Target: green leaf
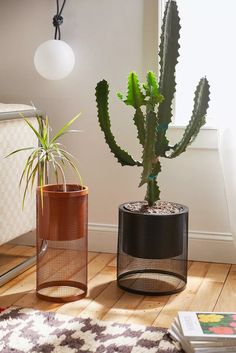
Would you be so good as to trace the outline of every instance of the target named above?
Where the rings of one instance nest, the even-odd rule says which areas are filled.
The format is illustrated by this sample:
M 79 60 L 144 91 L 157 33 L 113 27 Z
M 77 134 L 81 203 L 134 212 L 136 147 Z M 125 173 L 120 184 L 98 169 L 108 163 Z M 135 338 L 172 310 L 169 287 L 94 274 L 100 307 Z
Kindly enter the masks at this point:
M 22 173 L 19 184 L 20 187 L 22 182 L 22 181 L 27 172 L 28 169 L 31 164 L 33 164 L 34 160 L 39 158 L 38 155 L 39 157 L 39 152 L 41 149 L 42 148 L 38 148 L 35 150 L 34 148 L 34 150 L 29 156 L 26 161 L 25 166 Z
M 26 165 L 25 172 L 22 173 L 24 173 L 23 177 L 25 177 L 26 184 L 25 185 L 23 196 L 22 203 L 22 209 L 24 208 L 25 200 L 29 186 L 31 180 L 32 182 L 32 178 L 34 174 L 34 170 L 35 168 L 38 169 L 38 164 L 40 163 L 40 159 L 38 159 L 36 164 L 32 172 L 32 164 L 34 160 L 32 160 L 32 163 L 28 163 L 28 165 Z M 21 175 L 21 179 L 22 181 L 22 177 Z M 20 182 L 21 184 L 21 181 Z
M 70 153 L 59 148 L 61 144 L 55 141 L 64 134 L 70 132 L 77 132 L 77 130 L 68 130 L 68 127 L 80 116 L 78 115 L 68 122 L 53 138 L 50 143 L 48 142 L 49 126 L 48 118 L 46 118 L 45 122 L 37 115 L 38 130 L 32 125 L 30 121 L 21 114 L 21 115 L 27 124 L 37 137 L 40 147 L 28 147 L 19 149 L 12 152 L 8 155 L 8 157 L 16 153 L 23 151 L 32 150 L 32 153 L 27 158 L 21 175 L 19 183 L 21 187 L 24 179 L 25 183 L 22 200 L 22 208 L 24 208 L 25 200 L 29 186 L 31 186 L 31 192 L 34 184 L 37 173 L 39 182 L 41 203 L 43 209 L 43 194 L 42 187 L 47 181 L 47 174 L 46 174 L 48 162 L 52 164 L 55 173 L 55 166 L 58 165 L 63 177 L 63 185 L 66 184 L 63 168 L 65 164 L 70 166 L 75 172 L 81 182 L 81 176 L 77 167 L 72 159 L 75 159 Z M 55 158 L 59 158 L 63 166 L 59 165 Z M 55 174 L 57 183 L 58 181 L 58 177 L 57 172 Z
M 66 161 L 70 164 L 72 168 L 75 172 L 79 178 L 80 179 L 80 183 L 83 187 L 83 183 L 81 175 L 79 172 L 79 171 L 75 164 L 70 157 L 73 156 L 66 151 L 62 150 L 60 150 L 61 153 Z
M 108 106 L 108 101 L 109 87 L 107 81 L 103 80 L 97 84 L 96 89 L 96 96 L 98 116 L 99 123 L 102 130 L 104 134 L 106 143 L 107 143 L 111 151 L 117 159 L 122 166 L 127 165 L 133 166 L 134 165 L 140 165 L 139 161 L 136 161 L 124 150 L 117 144 L 113 134 L 112 135 L 111 126 L 109 113 Z
M 37 175 L 38 168 L 37 164 L 33 170 L 31 177 L 31 192 L 32 192 L 35 180 L 36 175 Z
M 54 142 L 65 133 L 67 129 L 81 114 L 80 112 L 79 114 L 72 119 L 61 128 L 58 133 L 54 136 L 50 142 L 51 145 Z
M 37 131 L 26 117 L 21 113 L 19 113 L 27 124 L 31 129 L 37 137 L 39 141 L 44 148 L 46 148 L 46 145 L 48 144 L 46 144 L 44 139 L 43 136 L 40 135 L 38 131 Z
M 55 164 L 54 159 L 52 161 L 53 170 L 56 180 L 57 184 L 59 184 L 59 180 L 57 168 Z
M 43 163 L 41 163 L 39 169 L 38 168 L 39 179 L 40 195 L 41 201 L 41 205 L 43 211 L 43 192 L 44 176 L 45 164 Z
M 4 158 L 8 158 L 8 157 L 13 155 L 19 152 L 24 151 L 35 149 L 35 147 L 28 147 L 24 148 L 21 148 L 14 151 L 5 156 Z
M 145 98 L 141 90 L 138 77 L 136 73 L 135 72 L 131 72 L 128 77 L 128 83 L 127 96 L 125 101 L 126 105 L 130 105 L 137 109 L 144 104 L 144 98 Z
M 42 134 L 44 141 L 48 141 L 48 137 L 49 123 L 48 117 L 46 115 L 45 124 L 45 125 L 42 123 L 43 127 L 42 132 Z M 41 121 L 42 122 L 42 118 Z
M 57 151 L 59 158 L 63 158 L 65 154 L 67 158 L 72 159 L 78 162 L 78 161 L 72 154 L 65 150 L 61 148 L 57 148 Z
M 196 89 L 195 93 L 194 102 L 194 106 L 191 118 L 186 128 L 182 138 L 179 143 L 178 143 L 173 147 L 173 151 L 168 158 L 174 158 L 183 153 L 186 149 L 194 140 L 198 134 L 200 129 L 206 122 L 205 118 L 207 110 L 209 104 L 209 100 L 210 90 L 208 81 L 206 78 L 202 78 L 199 83 Z

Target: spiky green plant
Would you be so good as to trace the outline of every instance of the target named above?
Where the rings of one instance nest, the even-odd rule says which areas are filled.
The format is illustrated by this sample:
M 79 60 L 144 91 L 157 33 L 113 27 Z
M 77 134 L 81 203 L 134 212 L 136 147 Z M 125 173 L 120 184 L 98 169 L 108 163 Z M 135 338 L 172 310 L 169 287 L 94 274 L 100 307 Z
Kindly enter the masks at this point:
M 22 203 L 22 208 L 24 208 L 25 198 L 28 190 L 33 188 L 36 176 L 38 176 L 39 184 L 41 188 L 41 202 L 43 202 L 42 191 L 42 187 L 46 184 L 48 164 L 51 164 L 57 183 L 59 183 L 59 172 L 61 175 L 63 183 L 63 191 L 66 191 L 66 180 L 64 170 L 66 165 L 69 165 L 75 172 L 79 179 L 81 186 L 82 182 L 81 176 L 75 162 L 75 157 L 65 149 L 63 145 L 57 141 L 59 138 L 69 132 L 77 132 L 80 130 L 69 130 L 70 125 L 81 115 L 79 114 L 76 116 L 66 124 L 58 131 L 53 138 L 49 139 L 49 124 L 48 117 L 46 117 L 45 121 L 39 116 L 37 116 L 38 129 L 37 130 L 24 115 L 20 113 L 20 114 L 26 123 L 36 136 L 38 141 L 38 146 L 17 149 L 6 156 L 7 157 L 11 156 L 22 151 L 32 150 L 26 161 L 23 171 L 20 178 L 19 186 L 21 186 L 23 181 L 25 181 Z
M 179 156 L 194 140 L 198 134 L 200 129 L 206 122 L 205 118 L 209 101 L 209 85 L 208 81 L 205 77 L 200 79 L 195 92 L 194 105 L 191 118 L 180 141 L 172 146 L 168 140 L 166 134 L 173 115 L 172 106 L 176 89 L 175 68 L 178 60 L 180 21 L 177 5 L 174 0 L 169 0 L 166 4 L 161 31 L 159 53 L 160 64 L 159 81 L 151 70 L 147 74 L 147 80 L 145 84 L 140 84 L 136 73 L 131 72 L 128 77 L 128 86 L 126 98 L 120 92 L 116 95 L 127 105 L 132 106 L 135 110 L 133 120 L 137 130 L 138 139 L 142 147 L 142 161 L 135 160 L 130 154 L 118 145 L 112 132 L 108 106 L 109 86 L 106 80 L 100 81 L 96 87 L 96 97 L 99 123 L 111 151 L 122 166 L 142 166 L 143 169 L 139 186 L 147 183 L 147 190 L 145 198 L 151 207 L 160 197 L 160 191 L 157 182 L 157 177 L 161 170 L 160 157 L 168 158 L 170 159 Z

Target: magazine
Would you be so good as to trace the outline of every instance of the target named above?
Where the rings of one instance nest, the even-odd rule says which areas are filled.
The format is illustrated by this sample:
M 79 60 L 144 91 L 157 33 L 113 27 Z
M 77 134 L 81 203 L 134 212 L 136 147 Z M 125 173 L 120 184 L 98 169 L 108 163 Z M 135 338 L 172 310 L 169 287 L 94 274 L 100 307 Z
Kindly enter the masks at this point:
M 236 313 L 216 312 L 179 312 L 178 315 L 179 320 L 184 336 L 192 340 L 196 339 L 205 340 L 222 340 L 227 339 L 236 340 Z
M 186 353 L 220 353 L 227 352 L 236 353 L 236 313 L 232 313 L 196 312 L 179 312 L 177 317 L 174 320 L 169 330 L 171 336 L 181 343 L 182 347 Z

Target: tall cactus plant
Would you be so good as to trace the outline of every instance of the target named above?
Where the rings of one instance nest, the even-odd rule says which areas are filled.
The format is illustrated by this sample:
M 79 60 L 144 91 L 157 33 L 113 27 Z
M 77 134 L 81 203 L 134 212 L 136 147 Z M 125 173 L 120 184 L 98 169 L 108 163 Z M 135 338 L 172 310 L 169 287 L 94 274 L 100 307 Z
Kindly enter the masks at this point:
M 180 141 L 172 146 L 168 140 L 166 134 L 173 115 L 172 106 L 176 89 L 175 68 L 178 60 L 180 21 L 177 5 L 174 0 L 169 0 L 166 4 L 161 32 L 159 52 L 160 64 L 159 81 L 158 83 L 154 72 L 148 71 L 145 84 L 141 84 L 136 73 L 131 72 L 128 77 L 128 87 L 126 97 L 119 93 L 116 95 L 127 105 L 131 106 L 135 109 L 133 120 L 136 126 L 138 139 L 142 147 L 142 157 L 141 161 L 137 161 L 126 151 L 118 145 L 112 133 L 108 106 L 109 86 L 106 80 L 100 81 L 96 87 L 96 97 L 99 123 L 111 151 L 121 165 L 138 166 L 143 168 L 141 176 L 140 186 L 147 183 L 147 190 L 145 198 L 149 206 L 153 206 L 156 201 L 160 199 L 160 191 L 157 182 L 157 177 L 161 170 L 160 157 L 172 159 L 180 155 L 194 140 L 198 134 L 200 129 L 206 122 L 205 118 L 209 101 L 209 84 L 206 77 L 200 79 L 195 92 L 194 101 L 194 105 L 191 118 L 186 128 Z

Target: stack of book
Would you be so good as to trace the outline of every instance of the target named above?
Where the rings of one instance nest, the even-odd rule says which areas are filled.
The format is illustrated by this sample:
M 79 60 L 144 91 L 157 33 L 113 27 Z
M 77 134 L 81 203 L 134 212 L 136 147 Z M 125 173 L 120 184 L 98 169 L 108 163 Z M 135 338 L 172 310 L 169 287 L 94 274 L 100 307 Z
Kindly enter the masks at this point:
M 219 353 L 227 352 L 236 353 L 236 313 L 216 312 L 178 312 L 178 314 L 171 326 L 169 332 L 171 336 L 181 343 L 182 347 L 186 353 Z

